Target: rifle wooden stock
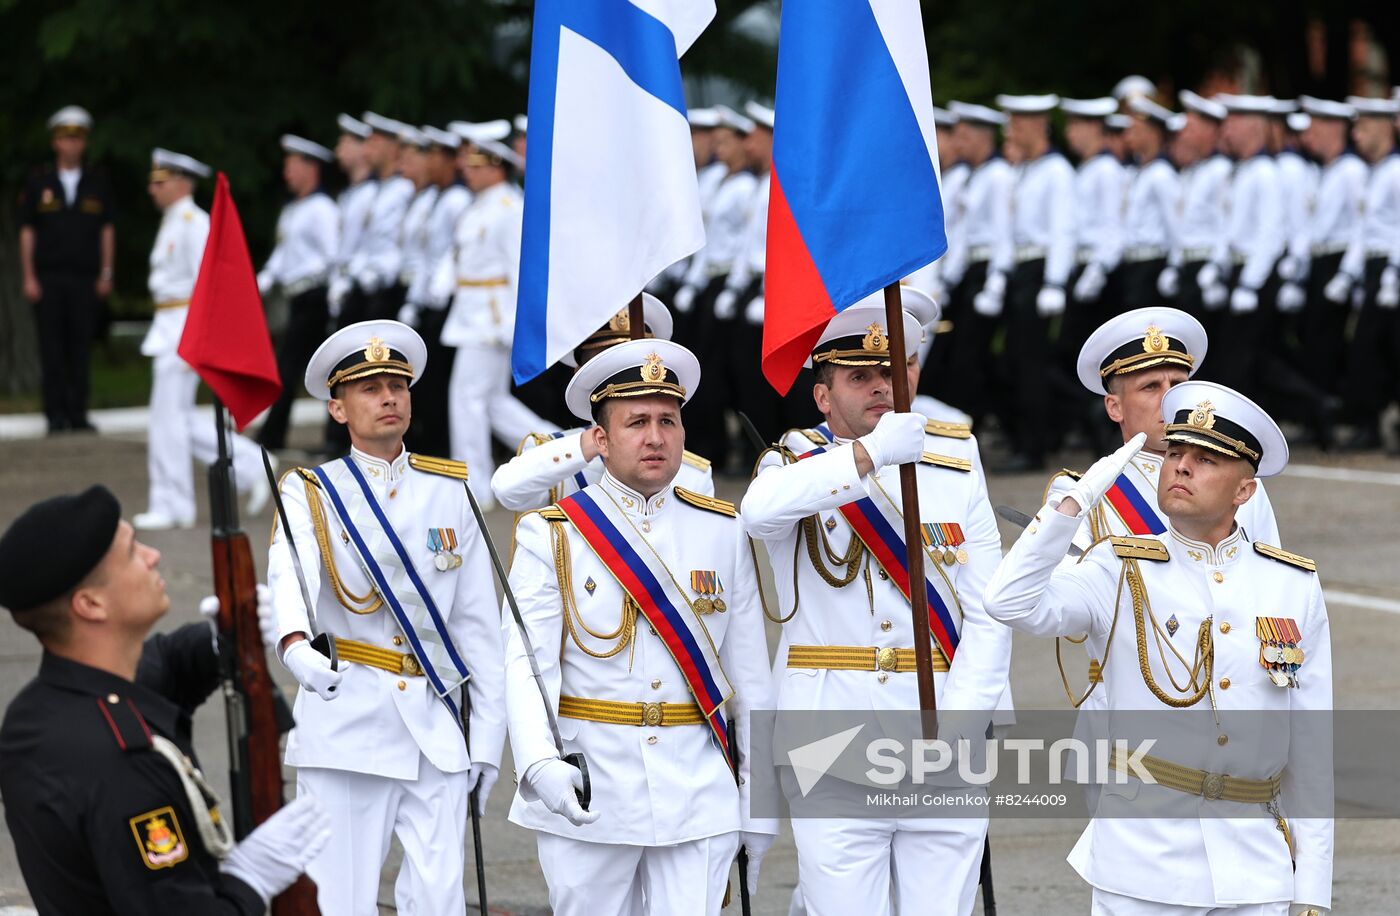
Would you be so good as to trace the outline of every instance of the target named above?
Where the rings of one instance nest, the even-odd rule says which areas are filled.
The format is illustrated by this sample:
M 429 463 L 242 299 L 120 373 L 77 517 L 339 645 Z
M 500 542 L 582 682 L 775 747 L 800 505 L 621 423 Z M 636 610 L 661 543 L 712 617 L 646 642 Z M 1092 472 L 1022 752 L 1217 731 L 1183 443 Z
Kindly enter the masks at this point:
M 249 540 L 238 524 L 231 466 L 225 436 L 223 405 L 216 401 L 219 459 L 209 470 L 212 534 L 213 581 L 220 608 L 217 620 L 230 744 L 230 781 L 235 833 L 240 840 L 284 805 L 279 709 L 280 695 L 271 678 L 257 616 L 257 573 Z M 271 902 L 271 916 L 320 916 L 315 884 L 304 875 Z

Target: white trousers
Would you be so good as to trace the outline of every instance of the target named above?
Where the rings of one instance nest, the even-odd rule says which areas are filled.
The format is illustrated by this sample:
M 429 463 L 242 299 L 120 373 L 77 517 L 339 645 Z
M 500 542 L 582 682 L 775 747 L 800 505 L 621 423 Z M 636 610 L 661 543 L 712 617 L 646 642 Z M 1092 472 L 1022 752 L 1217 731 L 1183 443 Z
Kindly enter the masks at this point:
M 798 853 L 800 903 L 794 894 L 793 907 L 804 905 L 810 916 L 844 916 L 856 912 L 871 916 L 887 916 L 896 912 L 970 914 L 974 907 L 988 821 L 984 818 L 792 818 L 791 823 Z
M 491 434 L 513 449 L 528 435 L 552 428 L 551 424 L 541 418 L 510 393 L 510 350 L 490 346 L 464 346 L 457 348 L 449 389 L 449 404 L 451 457 L 467 463 L 470 485 L 479 503 L 485 508 L 495 505 L 490 483 L 495 468 L 491 456 Z
M 195 398 L 200 378 L 177 353 L 165 353 L 154 357 L 148 435 L 149 511 L 165 515 L 181 523 L 193 522 L 197 512 L 191 459 L 207 467 L 218 458 L 217 431 L 209 411 L 196 409 Z M 251 440 L 230 431 L 229 442 L 239 492 L 246 492 L 254 479 L 251 475 L 264 473 L 258 448 Z
M 670 846 L 644 847 L 583 841 L 540 832 L 537 836 L 538 858 L 549 888 L 550 904 L 555 916 L 631 916 L 637 912 L 657 916 L 716 916 L 720 911 L 728 878 L 738 847 L 740 834 L 733 832 Z M 638 907 L 639 895 L 645 902 Z
M 1214 907 L 1185 906 L 1149 901 L 1108 892 L 1095 888 L 1092 895 L 1091 916 L 1288 916 L 1291 907 L 1290 903 L 1281 902 Z
M 463 884 L 469 773 L 443 773 L 421 756 L 418 779 L 410 781 L 322 768 L 297 768 L 297 790 L 317 797 L 331 816 L 332 837 L 326 849 L 308 865 L 307 874 L 317 885 L 320 911 L 328 916 L 377 916 L 381 870 L 390 848 L 391 837 L 397 835 L 405 855 L 395 883 L 395 900 L 400 916 L 459 916 L 467 910 Z

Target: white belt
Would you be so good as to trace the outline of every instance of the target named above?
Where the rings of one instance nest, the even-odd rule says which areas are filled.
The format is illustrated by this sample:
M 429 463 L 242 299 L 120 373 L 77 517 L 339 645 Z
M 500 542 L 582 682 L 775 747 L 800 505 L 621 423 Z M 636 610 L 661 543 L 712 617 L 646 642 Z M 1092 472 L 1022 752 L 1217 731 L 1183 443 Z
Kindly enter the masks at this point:
M 325 272 L 318 272 L 292 281 L 283 283 L 284 294 L 289 298 L 294 298 L 302 294 L 326 284 L 327 278 Z
M 1123 261 L 1131 263 L 1151 260 L 1165 257 L 1167 250 L 1159 246 L 1147 245 L 1125 247 L 1122 257 Z
M 1213 255 L 1215 250 L 1213 246 L 1197 246 L 1183 249 L 1182 254 L 1182 260 L 1188 262 L 1209 260 Z
M 1047 253 L 1047 247 L 1039 245 L 1022 245 L 1016 247 L 1014 257 L 1016 262 L 1019 263 L 1045 258 Z
M 1385 248 L 1368 248 L 1366 254 L 1366 259 L 1389 258 L 1392 250 Z
M 1348 248 L 1348 243 L 1344 241 L 1334 241 L 1330 242 L 1318 243 L 1311 246 L 1310 253 L 1313 257 L 1320 257 L 1344 252 Z
M 1087 246 L 1083 246 L 1078 249 L 1076 253 L 1076 263 L 1080 265 L 1086 265 L 1094 261 L 1094 248 Z
M 973 245 L 968 248 L 968 263 L 977 263 L 989 261 L 993 252 L 993 247 L 989 244 L 982 245 Z

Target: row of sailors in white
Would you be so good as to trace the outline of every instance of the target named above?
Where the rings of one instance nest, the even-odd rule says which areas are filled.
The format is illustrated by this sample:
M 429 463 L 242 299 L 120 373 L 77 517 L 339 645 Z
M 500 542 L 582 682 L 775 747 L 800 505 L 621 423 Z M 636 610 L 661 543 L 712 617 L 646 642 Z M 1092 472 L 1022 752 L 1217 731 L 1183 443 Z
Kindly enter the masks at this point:
M 427 126 L 417 129 L 366 111 L 363 121 L 342 114 L 338 122 L 343 134 L 336 153 L 312 141 L 290 135 L 283 138 L 286 180 L 295 199 L 279 215 L 277 244 L 258 278 L 264 292 L 279 286 L 290 296 L 330 281 L 331 312 L 335 314 L 353 287 L 368 295 L 400 283 L 406 291 L 399 318 L 415 325 L 425 310 L 446 311 L 439 342 L 466 352 L 456 360 L 450 387 L 452 454 L 480 470 L 478 497 L 490 507 L 491 434 L 512 446 L 542 427 L 543 421 L 510 394 L 508 363 L 513 334 L 524 198 L 518 186 L 507 180 L 507 166 L 523 167 L 523 159 L 504 142 L 513 131 L 510 122 L 453 122 L 446 131 Z M 338 206 L 319 190 L 319 170 L 338 157 L 357 182 L 343 193 Z
M 750 100 L 742 114 L 722 105 L 688 111 L 697 168 L 702 217 L 706 230 L 706 245 L 699 252 L 669 269 L 664 275 L 680 283 L 672 302 L 678 312 L 687 313 L 698 295 L 716 277 L 726 278 L 714 304 L 716 316 L 725 321 L 742 312 L 748 323 L 761 324 L 764 304 L 761 292 L 744 303 L 739 300 L 754 280 L 763 278 L 766 256 L 767 209 L 770 191 L 773 109 Z
M 1352 97 L 1343 103 L 1305 97 L 1294 103 L 1265 97 L 1221 95 L 1209 100 L 1187 90 L 1179 94 L 1185 113 L 1175 113 L 1139 95 L 1127 99 L 1126 137 L 1137 163 L 1125 165 L 1107 151 L 1106 130 L 1119 115 L 1117 99 L 1074 100 L 1048 96 L 998 96 L 1000 110 L 956 101 L 936 112 L 941 143 L 950 147 L 943 174 L 943 194 L 950 246 L 933 282 L 934 296 L 957 284 L 969 263 L 988 261 L 988 280 L 976 303 L 983 314 L 999 314 L 1006 276 L 1019 260 L 1046 257 L 1046 288 L 1037 302 L 1045 314 L 1055 313 L 1062 303 L 1054 287 L 1064 285 L 1075 261 L 1086 265 L 1071 293 L 1079 300 L 1097 299 L 1110 272 L 1121 263 L 1167 258 L 1157 283 L 1163 296 L 1175 296 L 1182 264 L 1205 264 L 1198 281 L 1208 307 L 1257 308 L 1257 293 L 1276 267 L 1286 285 L 1279 302 L 1285 310 L 1302 307 L 1302 287 L 1313 258 L 1346 251 L 1341 274 L 1326 294 L 1340 303 L 1360 279 L 1366 258 L 1383 255 L 1400 265 L 1400 168 L 1392 163 L 1394 121 L 1400 101 Z M 1066 139 L 1081 161 L 1076 171 L 1044 139 L 1049 113 L 1057 107 L 1067 116 Z M 1318 164 L 1288 147 L 1268 156 L 1269 119 L 1284 119 Z M 1003 127 L 1025 161 L 1013 167 L 996 154 L 996 130 Z M 1390 270 L 1385 279 L 1383 297 L 1400 296 L 1400 276 Z M 1233 298 L 1228 285 L 1233 266 L 1242 268 Z M 1356 139 L 1356 153 L 1347 145 L 1349 131 Z

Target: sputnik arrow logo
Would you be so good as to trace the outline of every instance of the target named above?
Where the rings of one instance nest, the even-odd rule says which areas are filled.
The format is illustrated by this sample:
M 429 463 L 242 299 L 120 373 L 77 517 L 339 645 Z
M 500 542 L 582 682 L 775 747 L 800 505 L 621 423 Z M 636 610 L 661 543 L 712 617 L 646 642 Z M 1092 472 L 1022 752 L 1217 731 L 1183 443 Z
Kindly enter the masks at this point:
M 865 726 L 861 724 L 841 732 L 790 750 L 788 755 L 801 795 L 805 798 L 818 781 L 822 778 Z

